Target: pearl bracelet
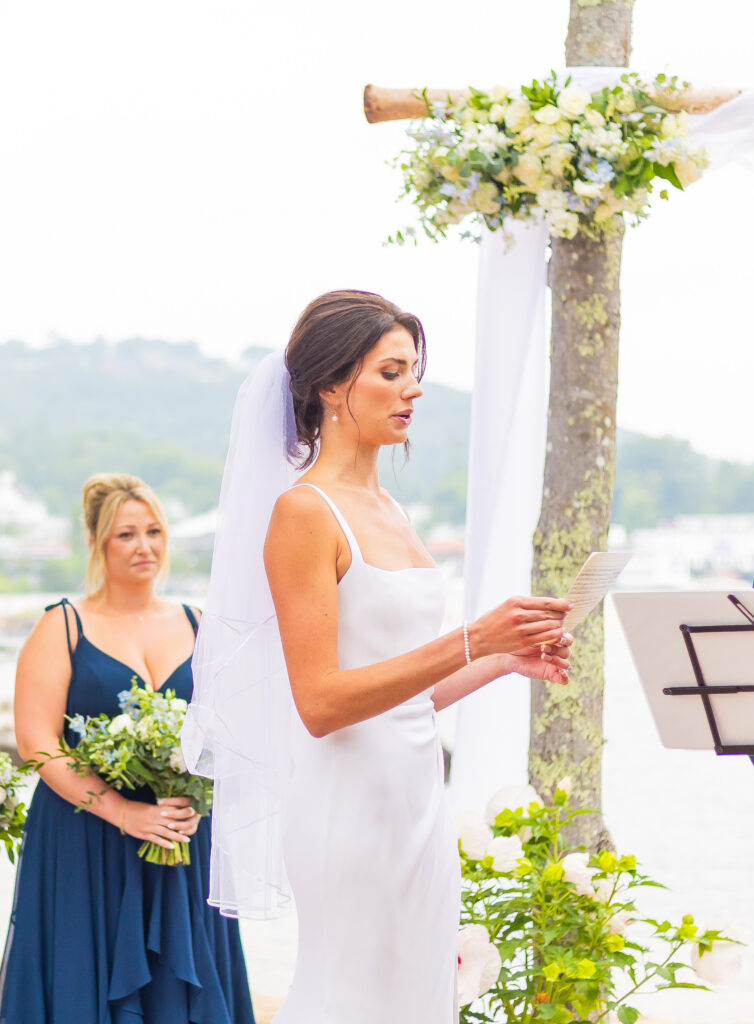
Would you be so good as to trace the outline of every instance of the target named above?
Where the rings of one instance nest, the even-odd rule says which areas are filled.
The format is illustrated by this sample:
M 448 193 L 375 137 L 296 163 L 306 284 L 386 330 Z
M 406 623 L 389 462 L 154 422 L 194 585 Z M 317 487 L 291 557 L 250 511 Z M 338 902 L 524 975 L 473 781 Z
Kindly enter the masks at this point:
M 464 652 L 467 665 L 470 665 L 472 662 L 469 633 L 468 622 L 464 621 L 463 624 L 463 634 Z

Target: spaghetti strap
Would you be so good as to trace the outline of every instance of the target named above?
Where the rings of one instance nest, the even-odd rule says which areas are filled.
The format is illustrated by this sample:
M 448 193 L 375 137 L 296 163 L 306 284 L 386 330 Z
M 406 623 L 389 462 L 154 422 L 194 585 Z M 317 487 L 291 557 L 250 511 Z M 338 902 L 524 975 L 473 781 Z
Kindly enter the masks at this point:
M 183 604 L 182 606 L 187 617 L 193 629 L 195 637 L 198 630 L 198 623 L 193 611 L 189 605 Z
M 77 636 L 79 640 L 83 637 L 83 627 L 78 613 L 75 607 L 66 597 L 59 601 L 45 607 L 44 611 L 48 611 L 58 606 L 62 607 L 63 611 L 66 633 L 67 644 L 72 667 L 74 662 L 74 650 L 71 643 L 71 639 L 69 621 L 67 607 L 70 607 L 74 615 L 77 627 Z
M 387 492 L 390 499 L 401 514 L 410 524 L 410 518 L 407 512 L 402 506 L 392 495 Z
M 352 530 L 343 515 L 334 502 L 324 491 L 315 485 L 307 482 L 301 482 L 292 488 L 305 486 L 313 489 L 319 494 L 330 508 L 333 514 L 340 526 L 350 546 L 352 557 L 357 557 L 361 562 L 365 562 L 359 546 L 359 545 Z

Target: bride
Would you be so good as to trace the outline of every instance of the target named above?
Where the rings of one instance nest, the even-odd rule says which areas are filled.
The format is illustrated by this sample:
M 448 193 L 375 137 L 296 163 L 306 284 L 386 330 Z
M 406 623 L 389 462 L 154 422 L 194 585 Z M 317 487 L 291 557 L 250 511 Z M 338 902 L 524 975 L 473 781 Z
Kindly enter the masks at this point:
M 288 419 L 288 466 L 295 446 L 297 470 L 287 479 L 255 470 L 266 533 L 263 545 L 264 569 L 274 608 L 248 610 L 243 592 L 255 570 L 235 544 L 234 558 L 223 556 L 221 532 L 195 666 L 198 682 L 184 741 L 189 760 L 217 777 L 214 901 L 228 914 L 253 910 L 241 891 L 286 886 L 277 859 L 281 851 L 299 917 L 299 950 L 292 990 L 275 1019 L 278 1024 L 448 1024 L 458 1019 L 455 992 L 459 895 L 457 840 L 444 796 L 441 750 L 435 712 L 511 672 L 565 684 L 571 638 L 562 631 L 568 602 L 550 597 L 514 597 L 465 626 L 440 636 L 444 604 L 442 576 L 401 507 L 378 482 L 378 453 L 383 446 L 406 444 L 426 358 L 421 322 L 375 293 L 337 290 L 315 299 L 302 314 L 286 350 L 280 388 L 274 374 L 255 395 L 239 399 L 221 501 L 221 528 L 244 534 L 243 517 L 231 526 L 243 464 L 237 447 L 247 441 L 242 422 L 278 393 Z M 223 666 L 245 660 L 252 682 Z M 256 669 L 249 655 L 257 644 Z

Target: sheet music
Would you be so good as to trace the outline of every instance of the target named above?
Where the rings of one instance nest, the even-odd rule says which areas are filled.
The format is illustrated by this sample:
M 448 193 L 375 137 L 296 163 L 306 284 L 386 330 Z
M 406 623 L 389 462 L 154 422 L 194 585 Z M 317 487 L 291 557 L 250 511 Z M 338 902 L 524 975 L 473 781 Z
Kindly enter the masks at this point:
M 565 597 L 575 607 L 565 616 L 564 627 L 568 632 L 585 619 L 605 596 L 632 556 L 630 552 L 592 552 L 584 563 Z

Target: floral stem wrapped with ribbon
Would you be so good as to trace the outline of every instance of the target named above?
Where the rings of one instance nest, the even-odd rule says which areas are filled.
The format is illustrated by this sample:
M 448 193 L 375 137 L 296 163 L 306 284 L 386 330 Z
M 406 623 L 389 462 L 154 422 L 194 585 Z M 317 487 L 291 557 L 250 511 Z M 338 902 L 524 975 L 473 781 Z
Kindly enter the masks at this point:
M 188 704 L 171 690 L 156 691 L 140 686 L 134 675 L 130 690 L 123 691 L 117 696 L 122 713 L 112 718 L 104 714 L 97 717 L 74 716 L 68 719 L 71 731 L 80 737 L 74 747 L 61 739 L 59 756 L 65 756 L 81 776 L 91 769 L 116 790 L 136 790 L 146 785 L 157 798 L 187 796 L 194 810 L 202 815 L 208 815 L 212 800 L 212 780 L 188 774 L 180 749 L 179 734 Z M 139 849 L 139 855 L 151 863 L 174 865 L 190 863 L 189 844 L 176 843 L 171 850 L 145 840 Z
M 499 87 L 487 92 L 475 89 L 456 105 L 427 102 L 428 117 L 407 129 L 415 144 L 396 158 L 404 179 L 403 193 L 419 208 L 420 226 L 432 241 L 446 236 L 449 227 L 466 221 L 491 230 L 504 229 L 510 220 L 524 220 L 538 214 L 544 217 L 552 237 L 574 238 L 578 232 L 595 239 L 614 233 L 624 213 L 638 221 L 648 215 L 650 194 L 657 180 L 681 189 L 700 177 L 708 162 L 704 149 L 689 142 L 687 113 L 673 114 L 657 105 L 654 95 L 672 96 L 688 86 L 659 74 L 652 84 L 642 82 L 635 73 L 624 73 L 617 85 L 591 93 L 552 72 L 549 77 L 513 92 Z M 388 239 L 401 244 L 417 233 L 411 226 Z M 478 237 L 478 232 L 466 231 L 466 237 Z M 659 197 L 669 198 L 665 188 Z

